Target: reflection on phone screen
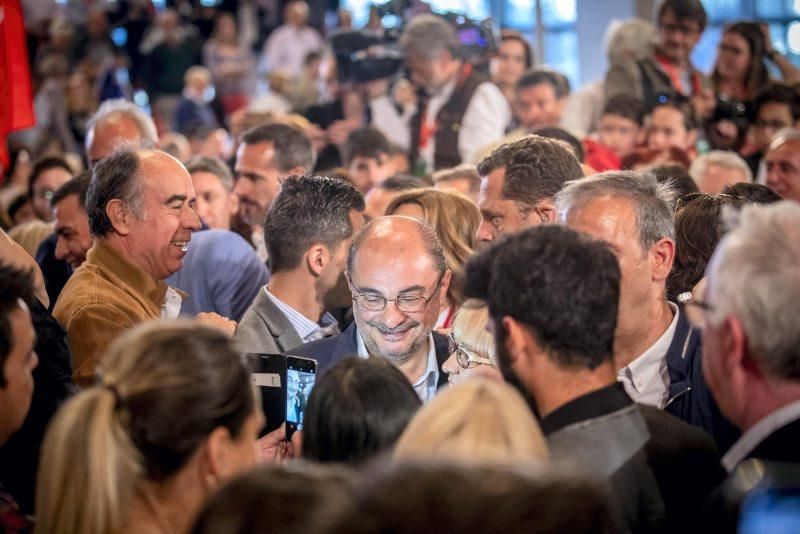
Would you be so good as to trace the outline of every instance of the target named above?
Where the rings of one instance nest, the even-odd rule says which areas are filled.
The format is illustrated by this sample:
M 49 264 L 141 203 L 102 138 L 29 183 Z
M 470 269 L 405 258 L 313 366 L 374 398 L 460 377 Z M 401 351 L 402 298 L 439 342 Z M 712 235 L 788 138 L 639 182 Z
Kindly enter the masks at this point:
M 287 369 L 287 395 L 286 418 L 287 422 L 293 423 L 297 424 L 297 429 L 302 429 L 303 418 L 307 401 L 314 384 L 315 378 L 315 374 L 292 369 Z

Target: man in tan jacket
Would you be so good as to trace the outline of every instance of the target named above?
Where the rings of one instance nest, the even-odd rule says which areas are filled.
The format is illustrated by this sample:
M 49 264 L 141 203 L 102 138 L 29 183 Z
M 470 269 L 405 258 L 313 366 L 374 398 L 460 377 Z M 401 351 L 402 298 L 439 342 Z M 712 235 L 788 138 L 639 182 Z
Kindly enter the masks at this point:
M 200 228 L 200 221 L 194 210 L 195 196 L 190 175 L 179 161 L 163 152 L 156 150 L 120 150 L 97 163 L 87 197 L 87 211 L 94 242 L 83 265 L 74 272 L 57 301 L 53 314 L 66 331 L 73 358 L 74 379 L 81 387 L 90 384 L 99 358 L 113 340 L 123 332 L 148 319 L 177 316 L 184 295 L 166 285 L 164 279 L 181 268 L 192 231 Z

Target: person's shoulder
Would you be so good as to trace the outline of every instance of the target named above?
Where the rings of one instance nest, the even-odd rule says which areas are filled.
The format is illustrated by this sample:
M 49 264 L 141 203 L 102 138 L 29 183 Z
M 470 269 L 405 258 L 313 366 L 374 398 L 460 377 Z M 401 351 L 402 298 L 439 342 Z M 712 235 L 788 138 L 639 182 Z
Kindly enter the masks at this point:
M 686 422 L 669 413 L 651 406 L 638 405 L 644 418 L 651 436 L 650 447 L 654 450 L 663 452 L 668 451 L 678 452 L 687 450 L 704 451 L 712 455 L 717 456 L 716 450 L 712 438 L 702 429 Z

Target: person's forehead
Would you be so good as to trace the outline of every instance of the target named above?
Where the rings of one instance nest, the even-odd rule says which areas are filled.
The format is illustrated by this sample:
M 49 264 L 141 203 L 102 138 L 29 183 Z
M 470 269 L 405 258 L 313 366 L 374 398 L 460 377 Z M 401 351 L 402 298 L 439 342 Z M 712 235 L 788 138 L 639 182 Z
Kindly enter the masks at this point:
M 651 118 L 653 122 L 674 124 L 678 124 L 682 123 L 683 117 L 681 112 L 673 107 L 663 106 L 654 109 Z
M 759 118 L 763 118 L 767 116 L 774 117 L 784 118 L 791 123 L 791 113 L 790 106 L 783 102 L 773 101 L 764 103 L 759 109 L 758 114 Z
M 592 200 L 583 207 L 571 210 L 567 219 L 568 225 L 594 236 L 611 242 L 621 238 L 622 234 L 633 234 L 636 230 L 636 217 L 634 208 L 631 202 L 624 198 L 607 196 Z
M 512 54 L 520 56 L 525 56 L 525 49 L 523 44 L 519 40 L 515 39 L 509 39 L 502 42 L 501 47 L 501 51 L 508 54 Z
M 394 238 L 384 239 L 378 237 L 372 238 L 362 243 L 354 259 L 351 277 L 354 283 L 367 284 L 374 288 L 416 285 L 424 285 L 430 283 L 429 278 L 438 274 L 432 259 L 419 241 L 413 238 L 403 239 L 399 235 Z
M 148 152 L 140 155 L 141 174 L 145 182 L 146 188 L 160 196 L 169 196 L 175 194 L 185 195 L 193 189 L 191 177 L 182 164 L 167 154 L 159 152 Z
M 206 171 L 197 171 L 190 174 L 195 190 L 200 189 L 205 190 L 212 189 L 217 187 L 224 188 L 222 181 L 216 174 Z
M 242 143 L 237 152 L 236 165 L 236 169 L 245 168 L 252 170 L 266 170 L 272 168 L 275 155 L 275 146 L 270 140 L 257 143 L 250 144 Z
M 80 214 L 81 214 L 87 217 L 84 206 L 80 202 L 78 194 L 70 194 L 62 199 L 53 207 L 56 218 L 57 221 L 71 219 Z
M 677 23 L 688 27 L 693 28 L 699 31 L 700 26 L 698 22 L 690 18 L 677 18 L 674 12 L 670 7 L 666 7 L 661 14 L 659 21 L 660 24 L 671 23 Z
M 535 85 L 522 88 L 518 90 L 518 97 L 526 99 L 545 99 L 550 100 L 556 98 L 555 88 L 550 84 L 546 82 L 542 82 Z
M 33 181 L 34 186 L 43 185 L 45 184 L 50 185 L 54 183 L 63 183 L 72 178 L 72 174 L 62 167 L 52 167 L 43 171 L 36 176 Z
M 769 150 L 766 157 L 768 161 L 785 161 L 800 162 L 800 140 L 788 140 Z

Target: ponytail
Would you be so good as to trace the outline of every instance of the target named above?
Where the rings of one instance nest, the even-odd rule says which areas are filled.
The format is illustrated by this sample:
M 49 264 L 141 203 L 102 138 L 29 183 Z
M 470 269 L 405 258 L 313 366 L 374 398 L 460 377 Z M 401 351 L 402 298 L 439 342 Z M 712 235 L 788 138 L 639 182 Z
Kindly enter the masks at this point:
M 36 497 L 37 531 L 53 534 L 80 532 L 86 534 L 104 534 L 120 530 L 126 522 L 125 513 L 132 499 L 136 483 L 142 471 L 140 457 L 125 429 L 125 407 L 115 388 L 99 386 L 82 392 L 62 407 L 53 420 L 45 436 L 38 476 Z

